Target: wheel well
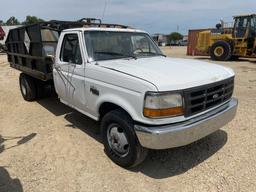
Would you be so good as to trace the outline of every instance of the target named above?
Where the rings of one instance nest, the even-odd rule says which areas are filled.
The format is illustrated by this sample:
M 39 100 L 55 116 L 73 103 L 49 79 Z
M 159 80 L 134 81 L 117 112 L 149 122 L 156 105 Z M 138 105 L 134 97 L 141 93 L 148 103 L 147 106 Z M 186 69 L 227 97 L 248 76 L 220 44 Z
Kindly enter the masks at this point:
M 128 112 L 121 107 L 113 103 L 107 102 L 103 103 L 102 103 L 99 109 L 100 121 L 104 116 L 105 115 L 109 112 L 114 110 L 119 109 L 123 110 L 125 112 L 130 116 Z

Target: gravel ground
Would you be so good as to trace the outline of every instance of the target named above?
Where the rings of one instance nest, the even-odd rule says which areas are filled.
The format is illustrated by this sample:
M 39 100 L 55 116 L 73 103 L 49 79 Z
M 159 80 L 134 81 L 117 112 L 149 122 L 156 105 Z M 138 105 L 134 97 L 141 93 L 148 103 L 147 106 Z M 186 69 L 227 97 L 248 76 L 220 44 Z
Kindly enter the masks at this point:
M 98 130 L 99 125 L 83 115 L 63 105 L 54 97 L 42 99 L 36 102 L 26 102 L 22 99 L 18 85 L 19 72 L 10 68 L 6 60 L 6 55 L 0 55 L 0 192 L 18 192 L 22 191 L 29 192 L 44 192 L 49 191 L 53 192 L 94 191 L 155 191 L 218 191 L 222 192 L 233 191 L 256 191 L 256 109 L 256 59 L 252 60 L 243 59 L 231 62 L 219 62 L 220 64 L 233 68 L 237 74 L 236 81 L 235 95 L 239 100 L 239 106 L 236 118 L 222 129 L 199 141 L 184 147 L 160 151 L 150 151 L 149 156 L 143 164 L 131 170 L 127 170 L 117 166 L 108 159 L 104 153 Z M 170 56 L 185 57 L 185 47 L 163 48 L 164 52 Z M 193 57 L 196 59 L 208 61 L 207 57 Z

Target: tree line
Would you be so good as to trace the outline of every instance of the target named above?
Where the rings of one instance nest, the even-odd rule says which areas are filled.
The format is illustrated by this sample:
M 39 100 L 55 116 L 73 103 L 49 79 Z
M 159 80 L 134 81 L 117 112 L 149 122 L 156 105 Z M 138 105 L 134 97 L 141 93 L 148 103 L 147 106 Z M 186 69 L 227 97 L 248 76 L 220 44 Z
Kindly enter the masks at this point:
M 38 17 L 34 16 L 32 16 L 28 15 L 28 17 L 27 15 L 25 21 L 20 22 L 16 17 L 12 16 L 8 19 L 5 21 L 0 21 L 0 24 L 3 25 L 13 26 L 14 25 L 24 25 L 33 24 L 39 22 L 43 22 L 44 20 Z
M 169 40 L 171 41 L 175 41 L 182 40 L 183 39 L 183 35 L 177 32 L 172 32 L 174 33 L 169 34 Z

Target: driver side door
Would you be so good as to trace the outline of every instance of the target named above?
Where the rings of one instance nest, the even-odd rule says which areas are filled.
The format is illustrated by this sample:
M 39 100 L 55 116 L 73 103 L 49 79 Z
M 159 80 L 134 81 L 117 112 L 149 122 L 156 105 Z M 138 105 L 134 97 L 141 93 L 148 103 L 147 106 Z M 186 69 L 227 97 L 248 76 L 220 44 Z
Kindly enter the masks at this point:
M 84 79 L 85 71 L 85 61 L 84 57 L 82 40 L 82 36 L 80 32 L 72 32 L 68 33 L 65 33 L 62 38 L 62 44 L 60 49 L 58 50 L 59 56 L 56 60 L 54 71 L 54 78 L 55 88 L 58 95 L 62 102 L 70 106 L 81 110 L 85 110 L 86 106 L 85 85 L 85 77 Z

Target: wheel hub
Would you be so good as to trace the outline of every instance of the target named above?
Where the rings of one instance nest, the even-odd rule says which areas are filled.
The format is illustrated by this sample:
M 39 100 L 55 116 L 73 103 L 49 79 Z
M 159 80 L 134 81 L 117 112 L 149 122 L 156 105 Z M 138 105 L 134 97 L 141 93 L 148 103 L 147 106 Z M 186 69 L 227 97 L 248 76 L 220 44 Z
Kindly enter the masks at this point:
M 129 144 L 126 136 L 122 128 L 121 128 L 116 125 L 111 125 L 113 126 L 109 126 L 108 133 L 107 138 L 108 136 L 108 141 L 109 145 L 114 152 L 118 155 L 120 156 L 124 156 L 128 154 L 129 150 Z
M 214 50 L 214 54 L 219 57 L 223 55 L 224 53 L 224 48 L 221 46 L 217 46 Z

